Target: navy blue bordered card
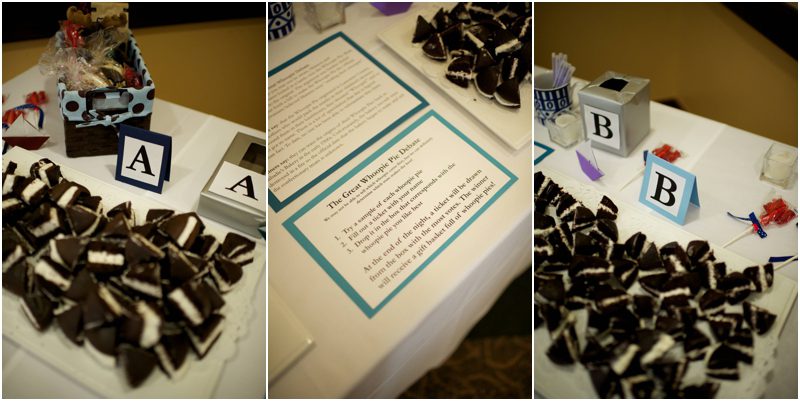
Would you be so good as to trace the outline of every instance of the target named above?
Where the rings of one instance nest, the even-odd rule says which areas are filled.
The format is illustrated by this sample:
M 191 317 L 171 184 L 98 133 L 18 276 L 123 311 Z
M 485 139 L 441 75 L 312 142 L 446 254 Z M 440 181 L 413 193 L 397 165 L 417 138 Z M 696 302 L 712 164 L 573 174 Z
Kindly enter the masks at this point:
M 277 67 L 269 71 L 268 94 L 269 144 L 268 203 L 273 211 L 278 212 L 429 104 L 414 90 L 342 32 L 337 32 Z
M 120 127 L 115 178 L 117 180 L 152 192 L 161 193 L 163 189 L 163 182 L 169 180 L 171 167 L 171 148 L 172 142 L 170 136 L 127 125 L 121 123 Z
M 518 179 L 510 170 L 438 114 L 431 110 L 391 139 L 286 220 L 283 225 L 298 243 L 367 318 L 371 318 L 396 297 L 507 191 Z M 471 247 L 470 243 L 459 243 L 458 247 Z M 428 281 L 422 287 L 439 284 Z M 449 266 L 439 265 L 443 270 Z

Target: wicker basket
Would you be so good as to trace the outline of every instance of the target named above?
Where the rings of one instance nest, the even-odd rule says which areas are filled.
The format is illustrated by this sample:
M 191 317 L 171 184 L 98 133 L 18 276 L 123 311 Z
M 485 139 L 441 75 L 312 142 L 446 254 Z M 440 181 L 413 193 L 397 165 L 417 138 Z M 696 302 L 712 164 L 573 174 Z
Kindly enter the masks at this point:
M 131 36 L 128 46 L 128 56 L 134 63 L 133 67 L 141 74 L 144 85 L 141 89 L 131 88 L 100 88 L 90 91 L 69 91 L 64 82 L 58 81 L 59 107 L 63 118 L 64 124 L 66 152 L 68 157 L 79 157 L 116 154 L 118 149 L 118 136 L 119 124 L 125 124 L 149 130 L 155 94 L 155 86 L 145 64 L 135 39 Z
M 100 125 L 80 128 L 75 127 L 81 122 L 73 122 L 64 120 L 66 153 L 68 157 L 80 157 L 116 154 L 118 150 L 118 127 L 113 125 L 107 126 Z M 123 123 L 143 129 L 149 129 L 151 116 L 150 115 L 143 117 L 138 117 L 130 118 Z

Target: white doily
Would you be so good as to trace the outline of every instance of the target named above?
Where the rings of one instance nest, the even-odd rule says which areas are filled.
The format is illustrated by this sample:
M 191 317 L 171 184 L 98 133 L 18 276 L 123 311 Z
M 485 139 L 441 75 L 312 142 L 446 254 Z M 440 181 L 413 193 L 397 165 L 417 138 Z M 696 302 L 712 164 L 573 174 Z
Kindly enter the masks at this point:
M 780 275 L 775 275 L 773 286 L 768 292 L 749 296 L 749 301 L 776 314 L 777 318 L 772 328 L 764 336 L 754 333 L 754 356 L 752 365 L 738 363 L 740 377 L 739 381 L 721 380 L 705 376 L 705 360 L 690 363 L 682 384 L 700 384 L 707 380 L 721 383 L 716 398 L 760 398 L 766 390 L 767 380 L 774 368 L 779 337 L 797 293 L 796 283 Z M 578 362 L 569 366 L 557 366 L 547 357 L 546 352 L 551 342 L 547 328 L 543 325 L 534 331 L 534 382 L 536 391 L 547 398 L 598 398 L 586 368 Z M 650 216 L 631 205 L 612 198 L 619 209 L 617 223 L 620 241 L 624 241 L 636 232 L 641 232 L 647 236 L 647 240 L 654 242 L 659 246 L 675 241 L 685 247 L 690 240 L 700 239 L 677 226 L 657 217 Z M 551 179 L 591 210 L 596 210 L 604 194 L 593 188 L 564 175 L 548 169 L 542 169 L 543 174 Z M 725 262 L 729 271 L 740 270 L 758 264 L 726 249 L 710 244 L 717 259 Z M 585 319 L 580 317 L 575 329 L 582 347 L 585 343 Z M 707 324 L 698 320 L 698 329 L 705 332 L 711 339 L 715 339 L 708 330 Z M 637 281 L 630 289 L 630 293 L 643 293 Z M 741 305 L 732 306 L 728 305 L 727 310 L 741 312 Z

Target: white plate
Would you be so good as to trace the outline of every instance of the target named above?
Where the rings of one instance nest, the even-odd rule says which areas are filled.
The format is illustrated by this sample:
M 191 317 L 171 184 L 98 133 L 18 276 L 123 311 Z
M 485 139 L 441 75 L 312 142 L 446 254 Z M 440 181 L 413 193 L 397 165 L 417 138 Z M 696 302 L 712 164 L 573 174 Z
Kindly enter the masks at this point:
M 183 376 L 176 380 L 171 380 L 157 367 L 140 387 L 132 389 L 128 386 L 121 367 L 107 368 L 94 359 L 85 346 L 78 346 L 69 341 L 54 321 L 45 332 L 37 332 L 21 309 L 20 298 L 4 289 L 3 294 L 3 334 L 31 353 L 63 372 L 66 376 L 105 397 L 114 398 L 207 398 L 212 395 L 227 360 L 235 355 L 237 340 L 245 334 L 255 305 L 251 302 L 265 265 L 265 242 L 257 239 L 254 261 L 243 268 L 243 277 L 234 289 L 223 295 L 226 304 L 221 312 L 225 315 L 225 327 L 219 339 L 202 360 L 197 360 L 193 352 L 189 352 L 187 370 Z M 102 196 L 105 209 L 109 209 L 122 202 L 130 200 L 138 221 L 143 220 L 149 208 L 171 208 L 153 200 L 125 192 L 106 183 L 65 166 L 61 166 L 62 176 L 83 185 L 94 195 Z M 13 148 L 3 156 L 3 167 L 13 160 L 21 171 L 27 171 L 31 163 L 40 160 L 41 156 L 20 148 Z M 225 226 L 204 218 L 205 232 L 211 234 L 221 241 L 230 230 Z
M 478 93 L 472 82 L 466 90 L 445 79 L 445 73 L 448 62 L 437 62 L 424 55 L 421 48 L 421 43 L 415 45 L 411 42 L 416 25 L 417 16 L 421 15 L 429 21 L 438 10 L 439 6 L 431 6 L 420 11 L 420 13 L 411 13 L 390 28 L 378 35 L 383 42 L 403 59 L 420 72 L 437 87 L 458 103 L 470 114 L 474 116 L 504 142 L 513 149 L 518 150 L 530 144 L 532 129 L 532 91 L 530 81 L 525 81 L 520 87 L 520 108 L 516 109 L 508 108 L 499 104 L 493 99 L 487 99 Z
M 772 288 L 766 293 L 751 296 L 748 300 L 754 304 L 767 309 L 778 316 L 771 330 L 763 336 L 754 334 L 754 365 L 739 364 L 741 381 L 718 380 L 721 385 L 717 397 L 722 398 L 759 398 L 764 392 L 766 385 L 766 378 L 774 366 L 774 355 L 779 337 L 797 295 L 797 285 L 794 281 L 779 274 L 775 274 Z M 553 363 L 545 353 L 551 342 L 546 328 L 542 326 L 534 332 L 534 378 L 535 390 L 547 398 L 597 398 L 596 393 L 586 369 L 579 363 L 569 366 L 560 366 Z M 623 240 L 638 232 L 644 233 L 648 240 L 655 242 L 659 246 L 675 240 L 684 247 L 691 240 L 702 239 L 660 218 L 645 214 L 631 205 L 612 198 L 619 210 L 617 221 L 619 238 Z M 596 209 L 604 194 L 591 187 L 565 175 L 552 170 L 543 168 L 538 170 L 561 186 L 567 192 L 591 209 Z M 724 248 L 710 244 L 717 259 L 725 262 L 728 270 L 742 270 L 757 263 Z M 692 373 L 691 367 L 687 377 Z

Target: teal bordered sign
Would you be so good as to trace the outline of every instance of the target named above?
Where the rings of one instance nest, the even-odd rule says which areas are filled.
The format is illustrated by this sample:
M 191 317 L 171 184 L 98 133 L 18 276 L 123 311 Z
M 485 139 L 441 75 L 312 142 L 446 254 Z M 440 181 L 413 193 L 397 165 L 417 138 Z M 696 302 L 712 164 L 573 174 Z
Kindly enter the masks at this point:
M 667 218 L 683 226 L 686 215 L 690 203 L 698 207 L 700 206 L 697 188 L 697 180 L 695 175 L 672 164 L 648 152 L 646 156 L 646 166 L 639 201 Z
M 283 225 L 295 239 L 363 312 L 367 317 L 371 318 L 380 310 L 458 237 L 503 194 L 519 179 L 504 166 L 439 115 L 431 110 L 371 155 L 289 218 Z M 508 179 L 493 196 L 437 249 L 411 274 L 379 303 L 375 307 L 371 307 L 362 296 L 358 293 L 296 225 L 297 220 L 307 213 L 379 157 L 380 157 L 429 118 L 435 118 L 478 153 L 501 171 Z M 447 131 L 440 134 L 446 135 Z
M 301 195 L 306 192 L 364 150 L 383 137 L 409 118 L 426 107 L 428 103 L 424 98 L 369 54 L 342 32 L 337 32 L 279 66 L 269 71 L 268 76 L 270 77 L 312 53 L 323 46 L 336 39 L 340 38 L 344 40 L 416 98 L 421 103 L 391 123 L 371 138 L 310 182 L 283 200 L 279 200 L 272 191 L 268 189 L 268 203 L 275 212 L 279 211 Z

